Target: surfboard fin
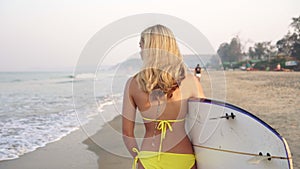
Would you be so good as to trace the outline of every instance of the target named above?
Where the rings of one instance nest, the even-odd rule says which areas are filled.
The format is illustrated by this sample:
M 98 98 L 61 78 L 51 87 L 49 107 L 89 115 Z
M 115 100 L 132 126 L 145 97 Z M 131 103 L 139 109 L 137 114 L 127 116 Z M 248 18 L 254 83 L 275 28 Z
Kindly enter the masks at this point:
M 225 116 L 218 117 L 212 118 L 209 119 L 212 120 L 213 120 L 225 118 L 228 120 L 230 118 L 234 119 L 236 116 L 235 114 L 231 113 L 230 116 L 227 112 L 225 115 Z
M 271 156 L 268 152 L 266 155 L 264 155 L 260 152 L 258 156 L 253 157 L 248 160 L 248 163 L 253 164 L 258 164 L 263 161 L 265 160 L 269 160 L 270 162 L 271 158 Z

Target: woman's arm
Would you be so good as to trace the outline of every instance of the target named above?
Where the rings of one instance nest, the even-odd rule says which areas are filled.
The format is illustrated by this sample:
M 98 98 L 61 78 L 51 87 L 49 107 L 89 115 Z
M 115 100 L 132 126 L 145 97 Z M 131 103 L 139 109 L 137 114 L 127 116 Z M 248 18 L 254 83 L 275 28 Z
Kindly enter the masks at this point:
M 135 157 L 137 154 L 131 150 L 134 148 L 137 148 L 138 150 L 138 145 L 135 138 L 134 134 L 134 130 L 136 113 L 136 106 L 132 97 L 130 90 L 132 78 L 130 78 L 127 82 L 125 87 L 123 99 L 122 119 L 122 130 L 123 140 L 128 150 L 133 157 Z

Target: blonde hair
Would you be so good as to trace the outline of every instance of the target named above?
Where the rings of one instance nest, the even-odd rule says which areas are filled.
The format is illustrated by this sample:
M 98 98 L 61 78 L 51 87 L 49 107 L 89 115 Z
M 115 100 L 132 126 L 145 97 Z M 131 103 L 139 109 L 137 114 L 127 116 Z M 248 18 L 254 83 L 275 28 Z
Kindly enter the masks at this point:
M 170 98 L 172 94 L 179 86 L 181 82 L 186 76 L 186 69 L 184 63 L 174 36 L 171 30 L 166 27 L 162 25 L 155 25 L 144 30 L 141 34 L 141 41 L 142 49 L 141 53 L 143 61 L 143 67 L 141 71 L 136 75 L 136 79 L 140 89 L 149 94 L 155 89 L 159 89 Z

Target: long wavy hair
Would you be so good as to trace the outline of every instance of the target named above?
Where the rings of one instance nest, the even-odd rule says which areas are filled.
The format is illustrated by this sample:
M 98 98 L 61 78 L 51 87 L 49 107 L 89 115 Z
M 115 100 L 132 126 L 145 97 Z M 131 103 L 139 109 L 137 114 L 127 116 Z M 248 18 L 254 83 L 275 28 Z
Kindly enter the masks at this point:
M 141 39 L 140 43 L 142 50 L 141 55 L 143 62 L 143 66 L 141 71 L 136 75 L 136 79 L 139 86 L 143 91 L 150 94 L 154 89 L 159 89 L 170 98 L 172 97 L 174 91 L 180 86 L 181 82 L 186 76 L 186 68 L 184 63 L 174 36 L 170 29 L 162 25 L 155 25 L 144 30 L 141 34 Z

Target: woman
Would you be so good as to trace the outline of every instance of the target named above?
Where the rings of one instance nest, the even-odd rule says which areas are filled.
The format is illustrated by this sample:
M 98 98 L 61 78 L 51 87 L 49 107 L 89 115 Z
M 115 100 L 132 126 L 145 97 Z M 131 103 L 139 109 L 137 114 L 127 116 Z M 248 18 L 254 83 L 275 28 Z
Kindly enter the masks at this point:
M 173 33 L 167 27 L 160 25 L 155 25 L 144 30 L 141 35 L 140 45 L 141 49 L 141 55 L 143 62 L 143 69 L 133 77 L 128 80 L 125 88 L 122 115 L 123 113 L 122 124 L 123 140 L 128 150 L 134 158 L 133 169 L 135 167 L 148 169 L 158 168 L 169 169 L 185 169 L 196 168 L 194 152 L 192 145 L 185 131 L 185 124 L 184 119 L 187 113 L 187 99 L 194 97 L 204 97 L 203 91 L 199 81 L 192 73 L 187 72 Z M 142 117 L 145 128 L 145 133 L 142 144 L 139 150 L 138 145 L 134 135 L 134 130 L 136 114 L 136 109 L 138 109 Z

